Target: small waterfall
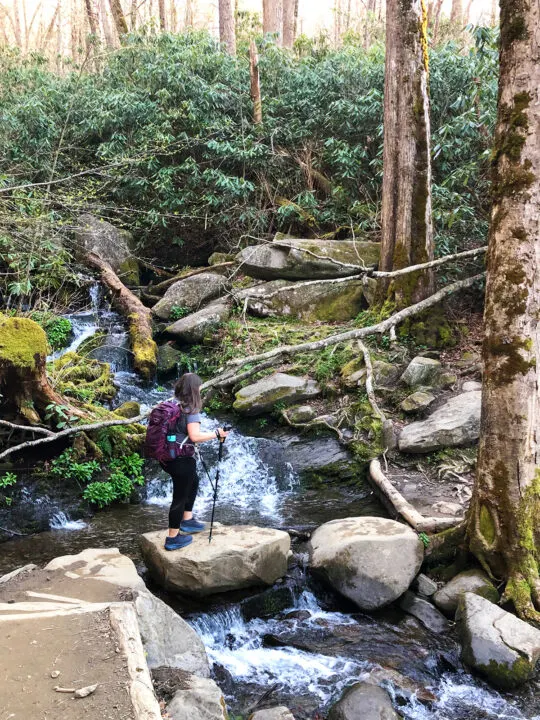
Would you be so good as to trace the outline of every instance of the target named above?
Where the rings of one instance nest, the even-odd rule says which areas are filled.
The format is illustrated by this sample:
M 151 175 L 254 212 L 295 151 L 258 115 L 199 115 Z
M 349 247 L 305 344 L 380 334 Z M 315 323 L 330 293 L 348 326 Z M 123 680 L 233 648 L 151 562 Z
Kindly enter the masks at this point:
M 50 530 L 79 530 L 88 526 L 83 520 L 71 520 L 65 512 L 59 511 L 53 515 L 49 522 Z

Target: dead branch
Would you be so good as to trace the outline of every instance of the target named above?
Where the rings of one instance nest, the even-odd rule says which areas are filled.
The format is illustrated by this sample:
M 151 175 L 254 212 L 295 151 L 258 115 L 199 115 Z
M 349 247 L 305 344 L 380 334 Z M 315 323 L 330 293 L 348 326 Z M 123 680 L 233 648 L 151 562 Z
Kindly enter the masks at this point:
M 391 505 L 394 509 L 412 528 L 418 532 L 434 533 L 458 525 L 463 521 L 461 517 L 446 518 L 426 517 L 417 511 L 401 494 L 392 484 L 382 471 L 379 459 L 375 459 L 371 461 L 369 468 L 369 479 L 376 488 Z
M 366 377 L 365 386 L 368 399 L 376 416 L 384 423 L 386 419 L 385 415 L 380 409 L 377 402 L 374 390 L 373 367 L 370 354 L 368 349 L 362 341 L 358 339 L 357 344 L 363 355 L 366 368 Z
M 285 410 L 282 410 L 281 416 L 290 427 L 303 429 L 307 429 L 315 427 L 324 427 L 336 433 L 340 441 L 344 443 L 344 436 L 338 427 L 330 424 L 325 418 L 325 416 L 319 416 L 308 422 L 304 423 L 296 423 L 290 420 Z
M 381 271 L 375 271 L 369 274 L 373 277 L 378 278 L 392 278 L 419 271 L 440 266 L 451 261 L 475 257 L 486 252 L 487 250 L 487 246 L 482 246 L 482 247 L 447 256 L 421 264 L 410 266 L 394 271 L 385 272 Z
M 128 322 L 130 340 L 133 353 L 135 370 L 146 380 L 150 380 L 155 375 L 157 364 L 157 346 L 153 339 L 153 335 L 150 310 L 123 284 L 109 264 L 94 253 L 86 253 L 85 262 L 90 266 L 99 270 L 103 284 L 112 292 L 113 302 L 121 313 L 125 316 Z
M 42 434 L 48 436 L 53 436 L 57 434 L 52 431 L 39 426 L 25 425 L 21 425 L 9 422 L 9 421 L 0 419 L 0 426 L 8 427 L 14 430 L 20 430 L 26 432 L 32 432 L 38 434 Z

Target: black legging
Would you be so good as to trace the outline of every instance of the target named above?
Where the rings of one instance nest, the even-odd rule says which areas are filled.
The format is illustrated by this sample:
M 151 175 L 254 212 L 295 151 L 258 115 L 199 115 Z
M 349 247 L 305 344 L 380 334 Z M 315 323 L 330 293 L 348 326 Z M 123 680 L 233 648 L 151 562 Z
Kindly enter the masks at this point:
M 192 511 L 197 494 L 199 485 L 199 480 L 196 468 L 196 461 L 194 457 L 180 457 L 167 463 L 162 465 L 163 469 L 171 476 L 173 483 L 173 496 L 169 514 L 169 528 L 174 529 L 179 529 L 183 517 L 184 511 Z

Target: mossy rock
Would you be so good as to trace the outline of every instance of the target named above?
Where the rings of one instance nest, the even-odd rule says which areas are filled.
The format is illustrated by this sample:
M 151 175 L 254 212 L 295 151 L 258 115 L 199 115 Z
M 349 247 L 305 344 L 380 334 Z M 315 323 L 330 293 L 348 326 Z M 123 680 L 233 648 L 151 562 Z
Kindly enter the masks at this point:
M 221 252 L 213 252 L 208 259 L 208 265 L 211 266 L 217 265 L 222 263 L 229 262 L 234 260 L 235 256 L 234 254 L 225 253 Z
M 96 360 L 83 357 L 74 352 L 68 352 L 53 362 L 52 373 L 55 378 L 57 389 L 63 394 L 81 399 L 90 402 L 97 402 L 110 401 L 116 396 L 118 389 L 114 382 L 114 377 L 111 372 L 109 364 Z
M 126 401 L 121 405 L 114 411 L 116 415 L 125 418 L 132 418 L 137 417 L 140 413 L 140 405 L 135 401 Z
M 98 349 L 105 345 L 108 337 L 107 332 L 102 330 L 98 330 L 91 336 L 83 340 L 78 346 L 76 351 L 78 355 L 85 356 L 89 356 Z
M 0 370 L 3 365 L 14 368 L 19 371 L 34 372 L 44 361 L 49 349 L 46 333 L 37 323 L 27 318 L 0 316 Z
M 157 358 L 157 374 L 158 378 L 169 378 L 178 374 L 178 369 L 182 360 L 182 353 L 171 344 L 166 344 L 158 347 Z

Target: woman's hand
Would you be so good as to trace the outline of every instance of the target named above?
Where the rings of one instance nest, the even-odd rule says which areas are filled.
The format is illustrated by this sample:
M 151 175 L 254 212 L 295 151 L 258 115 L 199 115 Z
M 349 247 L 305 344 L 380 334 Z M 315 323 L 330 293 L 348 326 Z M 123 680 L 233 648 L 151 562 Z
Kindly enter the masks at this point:
M 230 431 L 226 431 L 222 428 L 218 428 L 216 431 L 216 435 L 220 441 L 220 442 L 224 442 Z

